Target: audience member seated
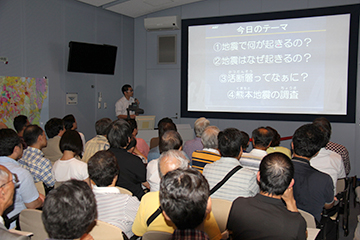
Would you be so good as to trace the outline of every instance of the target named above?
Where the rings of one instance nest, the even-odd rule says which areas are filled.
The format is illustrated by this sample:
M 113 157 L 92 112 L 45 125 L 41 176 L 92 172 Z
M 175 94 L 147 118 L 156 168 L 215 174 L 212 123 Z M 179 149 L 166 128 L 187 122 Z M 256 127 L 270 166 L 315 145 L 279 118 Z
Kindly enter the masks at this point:
M 88 162 L 89 158 L 93 156 L 96 152 L 109 149 L 110 146 L 106 137 L 108 130 L 108 129 L 112 122 L 111 119 L 107 118 L 103 118 L 95 122 L 95 124 L 96 136 L 87 142 L 86 141 L 84 153 L 82 160 L 82 161 L 87 162 Z
M 243 151 L 243 153 L 246 153 L 247 151 L 248 146 L 249 148 L 250 142 L 250 138 L 248 134 L 246 132 L 242 131 L 241 130 L 242 138 L 242 144 L 241 144 Z
M 186 141 L 184 145 L 184 151 L 191 160 L 192 154 L 193 152 L 197 150 L 201 150 L 203 149 L 203 145 L 201 141 L 201 136 L 206 127 L 208 127 L 210 124 L 209 120 L 203 117 L 199 118 L 195 121 L 194 126 L 195 138 L 191 140 Z
M 159 136 L 160 134 L 159 130 L 160 132 L 159 128 L 160 130 L 160 125 L 164 123 L 173 123 L 172 119 L 171 119 L 167 117 L 163 118 L 159 121 L 157 125 L 158 133 L 158 137 L 155 137 L 151 138 L 150 143 L 150 149 L 157 147 L 159 144 L 159 138 L 160 140 Z
M 179 133 L 175 131 L 171 130 L 169 130 L 164 133 L 161 138 L 160 141 L 159 149 L 161 154 L 169 150 L 182 150 L 182 144 L 183 142 L 181 137 Z M 160 179 L 159 171 L 158 166 L 159 159 L 156 159 L 152 161 L 147 165 L 147 180 L 150 186 L 150 191 L 152 192 L 159 191 Z
M 218 150 L 218 142 L 217 138 L 220 131 L 218 127 L 214 126 L 210 126 L 206 127 L 201 136 L 201 144 L 202 142 L 204 148 L 201 150 L 197 150 L 193 152 L 192 157 L 192 168 L 199 170 L 202 174 L 203 170 L 203 169 L 206 164 L 212 163 L 220 159 L 221 158 L 220 154 Z
M 319 128 L 312 124 L 306 124 L 296 130 L 293 136 L 292 143 L 293 152 L 294 176 L 295 183 L 293 188 L 294 190 L 294 195 L 296 202 L 298 208 L 312 214 L 318 223 L 320 223 L 321 215 L 323 208 L 330 209 L 334 203 L 334 189 L 332 179 L 328 174 L 321 172 L 310 166 L 310 161 L 321 149 L 324 139 L 324 135 Z M 320 231 L 319 236 L 323 235 Z
M 17 133 L 21 139 L 23 145 L 23 149 L 26 149 L 27 146 L 24 140 L 23 139 L 23 133 L 25 129 L 28 125 L 30 125 L 29 121 L 27 117 L 28 116 L 22 115 L 18 115 L 18 116 L 14 118 L 14 123 L 13 121 L 14 127 Z
M 256 181 L 256 174 L 252 171 L 246 168 L 241 167 L 239 161 L 242 153 L 242 149 L 241 145 L 242 141 L 242 134 L 237 128 L 228 128 L 218 133 L 218 147 L 222 157 L 214 163 L 208 164 L 204 167 L 203 173 L 209 184 L 211 189 L 215 187 L 229 172 L 238 167 L 238 171 L 233 174 L 216 192 L 212 194 L 212 198 L 220 198 L 232 201 L 240 196 L 245 197 L 249 197 L 253 196 L 259 192 L 259 188 Z
M 320 150 L 319 153 L 310 160 L 310 165 L 316 169 L 329 175 L 332 179 L 334 187 L 334 194 L 336 194 L 336 184 L 338 179 L 345 178 L 346 176 L 343 162 L 340 155 L 337 153 L 332 151 L 325 148 L 330 139 L 331 129 L 326 125 L 315 123 L 313 124 L 318 127 L 324 134 L 324 141 Z
M 161 139 L 162 135 L 167 131 L 172 130 L 177 131 L 177 127 L 176 126 L 173 122 L 164 121 L 162 122 L 161 123 L 160 121 L 158 130 L 159 134 L 159 139 Z M 160 153 L 159 146 L 153 147 L 155 148 L 150 149 L 148 156 L 148 163 L 151 161 L 160 157 Z
M 93 185 L 93 191 L 97 202 L 98 220 L 107 222 L 120 228 L 126 235 L 129 238 L 133 236 L 132 230 L 131 229 L 140 203 L 137 198 L 126 194 L 121 194 L 118 188 L 115 187 L 119 172 L 119 167 L 116 158 L 113 153 L 106 151 L 99 151 L 88 160 L 88 168 L 89 176 Z
M 1 216 L 6 209 L 10 207 L 13 203 L 13 198 L 15 190 L 15 184 L 18 184 L 17 180 L 13 174 L 5 167 L 1 165 L 0 166 L 0 195 L 3 197 L 0 197 L 0 239 L 13 240 L 25 240 L 30 239 L 30 237 L 19 235 L 14 233 L 10 233 L 4 225 L 3 220 Z
M 260 127 L 252 131 L 252 141 L 253 149 L 248 153 L 243 153 L 242 157 L 240 158 L 240 162 L 243 167 L 251 169 L 257 172 L 259 170 L 259 166 L 261 161 L 263 157 L 267 155 L 266 151 L 270 145 L 273 137 L 272 132 L 267 129 L 263 127 Z
M 136 216 L 132 229 L 133 233 L 138 236 L 143 236 L 144 233 L 148 231 L 160 231 L 164 232 L 173 233 L 176 227 L 171 223 L 165 220 L 164 216 L 161 214 L 159 196 L 159 192 L 148 192 L 143 198 L 140 203 L 139 209 Z M 187 169 L 189 165 L 189 161 L 184 152 L 176 150 L 169 150 L 162 154 L 159 160 L 159 168 L 161 177 L 168 172 L 177 169 Z M 217 240 L 221 238 L 221 234 L 213 214 L 212 215 L 212 211 L 206 218 L 204 227 L 206 232 L 212 240 Z
M 144 139 L 140 138 L 136 138 L 136 137 L 138 133 L 138 128 L 137 123 L 135 119 L 129 119 L 126 121 L 130 124 L 132 131 L 132 137 L 136 139 L 137 143 L 135 148 L 134 151 L 136 153 L 140 153 L 147 159 L 148 154 L 150 149 L 148 145 Z
M 290 159 L 282 153 L 275 152 L 265 156 L 261 162 L 260 166 L 260 170 L 257 175 L 257 179 L 260 187 L 260 193 L 253 197 L 247 198 L 239 197 L 233 203 L 229 216 L 227 226 L 230 231 L 233 235 L 233 239 L 306 239 L 306 222 L 298 211 L 293 194 L 294 174 L 294 168 Z
M 178 169 L 167 173 L 162 179 L 161 182 L 159 197 L 160 197 L 160 203 L 165 219 L 172 222 L 177 228 L 173 233 L 172 238 L 173 240 L 194 239 L 209 239 L 208 235 L 204 232 L 204 221 L 206 217 L 211 211 L 211 203 L 209 185 L 208 183 L 202 174 L 196 170 L 190 169 L 182 170 Z
M 23 150 L 23 146 L 20 138 L 14 130 L 10 129 L 0 129 L 0 164 L 7 168 L 14 176 L 16 175 L 18 179 L 21 184 L 16 190 L 16 195 L 14 203 L 12 206 L 6 209 L 3 215 L 4 220 L 7 227 L 10 225 L 10 228 L 15 228 L 16 223 L 15 222 L 18 218 L 18 214 L 24 209 L 28 208 L 33 209 L 41 207 L 43 203 L 44 196 L 38 193 L 32 176 L 29 171 L 21 167 L 17 160 L 22 156 Z
M 85 181 L 89 184 L 89 177 L 87 168 L 87 164 L 75 158 L 81 154 L 83 147 L 81 138 L 78 132 L 74 130 L 67 130 L 61 138 L 60 143 L 60 149 L 63 155 L 53 166 L 53 172 L 56 182 L 63 182 L 71 179 L 75 179 Z
M 63 183 L 63 184 L 49 193 L 45 200 L 42 215 L 42 219 L 45 229 L 49 236 L 49 240 L 54 239 L 78 239 L 85 235 L 88 233 L 91 227 L 95 225 L 95 220 L 97 216 L 96 201 L 93 193 L 90 187 L 84 182 L 73 179 Z M 86 239 L 92 239 L 91 237 Z
M 47 146 L 42 149 L 43 152 L 45 157 L 46 158 L 50 160 L 52 164 L 53 164 L 62 157 L 62 153 L 59 146 L 60 144 L 60 140 L 65 131 L 64 123 L 62 119 L 58 118 L 51 118 L 45 125 L 45 131 L 46 133 L 48 138 L 47 142 Z
M 53 188 L 55 184 L 55 179 L 52 173 L 52 165 L 49 159 L 45 159 L 43 152 L 41 151 L 47 144 L 47 140 L 44 132 L 42 128 L 37 125 L 29 125 L 25 130 L 23 135 L 26 143 L 28 147 L 23 151 L 22 158 L 18 161 L 20 165 L 29 171 L 33 177 L 35 183 L 39 182 L 43 182 L 47 191 Z
M 77 123 L 75 118 L 74 115 L 70 114 L 68 115 L 67 115 L 62 119 L 64 122 L 65 130 L 76 130 L 77 132 Z M 86 142 L 84 134 L 78 131 L 79 134 L 81 138 L 83 145 L 83 149 L 85 146 Z M 84 148 L 82 151 L 83 154 L 84 150 Z M 83 155 L 82 153 L 81 156 Z
M 118 119 L 110 125 L 110 129 L 107 136 L 110 146 L 109 151 L 113 153 L 117 160 L 120 170 L 119 176 L 115 186 L 117 186 L 125 188 L 132 192 L 140 201 L 144 193 L 142 183 L 145 187 L 150 188 L 146 180 L 146 168 L 141 159 L 138 157 L 128 152 L 127 152 L 126 148 L 130 142 L 132 135 L 131 127 L 126 121 L 122 119 Z
M 292 157 L 291 150 L 285 147 L 280 146 L 281 138 L 281 137 L 277 131 L 273 128 L 269 126 L 268 126 L 265 128 L 271 132 L 272 132 L 273 138 L 269 147 L 266 151 L 268 154 L 271 153 L 276 152 L 280 152 L 286 155 L 291 159 Z
M 346 175 L 348 175 L 349 174 L 351 169 L 349 155 L 348 150 L 343 145 L 329 141 L 325 147 L 328 150 L 330 150 L 337 153 L 341 156 L 344 166 Z M 325 118 L 323 117 L 319 118 L 317 118 L 312 122 L 316 125 L 324 127 L 323 128 L 328 130 L 330 135 L 329 136 L 329 140 L 331 136 L 332 130 L 330 122 Z

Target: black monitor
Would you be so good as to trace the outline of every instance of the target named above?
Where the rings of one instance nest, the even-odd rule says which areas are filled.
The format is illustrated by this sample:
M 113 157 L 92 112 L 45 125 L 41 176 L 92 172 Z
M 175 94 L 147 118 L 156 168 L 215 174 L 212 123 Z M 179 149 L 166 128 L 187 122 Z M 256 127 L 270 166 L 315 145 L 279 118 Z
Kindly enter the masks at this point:
M 69 50 L 68 71 L 71 72 L 94 73 L 114 75 L 115 71 L 115 67 L 117 51 L 117 46 L 93 44 L 78 42 L 71 41 L 69 44 L 70 52 Z

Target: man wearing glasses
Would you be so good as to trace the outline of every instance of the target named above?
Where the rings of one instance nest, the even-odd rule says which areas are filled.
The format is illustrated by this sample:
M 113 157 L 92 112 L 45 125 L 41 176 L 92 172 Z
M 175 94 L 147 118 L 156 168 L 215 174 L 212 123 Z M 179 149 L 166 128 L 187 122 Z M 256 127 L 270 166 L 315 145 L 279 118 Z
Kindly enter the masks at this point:
M 1 165 L 0 166 L 0 214 L 1 216 L 6 208 L 10 207 L 13 203 L 13 199 L 15 188 L 18 184 L 17 174 L 12 174 L 7 168 Z M 0 215 L 0 239 L 4 239 L 21 240 L 30 239 L 29 237 L 25 236 L 18 235 L 14 233 L 10 233 L 4 225 L 4 223 L 2 218 Z
M 35 186 L 33 178 L 29 172 L 29 171 L 21 167 L 17 160 L 22 157 L 23 149 L 20 138 L 13 129 L 0 129 L 0 165 L 4 166 L 15 175 L 16 174 L 21 184 L 16 190 L 16 197 L 14 202 L 10 208 L 6 209 L 3 215 L 6 227 L 11 226 L 8 228 L 15 228 L 18 215 L 22 210 L 27 208 L 32 209 L 38 208 L 43 205 L 44 195 L 39 194 Z
M 138 100 L 133 98 L 134 91 L 132 87 L 128 84 L 125 84 L 122 88 L 122 93 L 125 95 L 117 101 L 115 105 L 115 109 L 116 115 L 118 119 L 127 119 L 127 109 L 129 106 L 131 104 L 135 102 L 139 105 L 140 104 Z M 130 111 L 129 113 L 131 119 L 135 119 L 135 115 L 136 116 L 134 111 Z

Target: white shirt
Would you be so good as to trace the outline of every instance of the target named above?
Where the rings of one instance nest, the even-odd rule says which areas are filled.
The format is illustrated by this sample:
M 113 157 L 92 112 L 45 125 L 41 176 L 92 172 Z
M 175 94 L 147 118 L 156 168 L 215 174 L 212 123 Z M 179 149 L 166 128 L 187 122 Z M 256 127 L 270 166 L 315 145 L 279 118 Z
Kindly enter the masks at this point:
M 127 115 L 127 109 L 131 103 L 135 102 L 135 99 L 132 97 L 130 97 L 128 101 L 125 97 L 124 95 L 123 97 L 118 100 L 115 105 L 115 110 L 116 116 L 121 115 Z M 134 115 L 135 113 L 134 111 L 130 111 L 129 113 L 130 115 Z
M 53 170 L 53 174 L 57 182 L 61 182 L 66 181 L 71 179 L 84 180 L 88 178 L 89 177 L 87 167 L 87 163 L 78 160 L 74 158 L 67 160 L 59 160 L 54 163 Z
M 341 156 L 339 154 L 327 149 L 323 148 L 321 148 L 317 156 L 316 156 L 310 160 L 310 165 L 316 169 L 327 174 L 332 178 L 334 186 L 334 192 L 336 195 L 336 187 L 337 179 L 344 178 L 346 177 L 344 166 Z
M 151 161 L 150 161 L 147 166 L 147 182 L 149 183 L 151 192 L 159 191 L 160 177 L 158 169 L 158 165 L 159 159 L 155 159 Z
M 137 212 L 140 204 L 139 200 L 135 197 L 125 194 L 121 194 L 118 188 L 114 187 L 98 187 L 93 185 L 93 191 L 97 202 L 98 218 L 100 220 L 114 225 L 120 228 L 127 236 L 129 238 L 133 236 L 132 230 L 131 229 Z

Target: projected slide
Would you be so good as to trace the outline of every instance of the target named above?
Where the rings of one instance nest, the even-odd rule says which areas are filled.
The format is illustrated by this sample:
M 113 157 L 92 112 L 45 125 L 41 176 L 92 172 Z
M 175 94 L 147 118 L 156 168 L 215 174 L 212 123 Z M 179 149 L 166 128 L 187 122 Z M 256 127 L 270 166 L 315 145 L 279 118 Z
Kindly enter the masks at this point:
M 340 14 L 338 15 L 276 20 L 188 26 L 188 58 L 187 111 L 265 113 L 296 114 L 308 114 L 347 115 L 348 70 L 349 48 L 350 14 Z

